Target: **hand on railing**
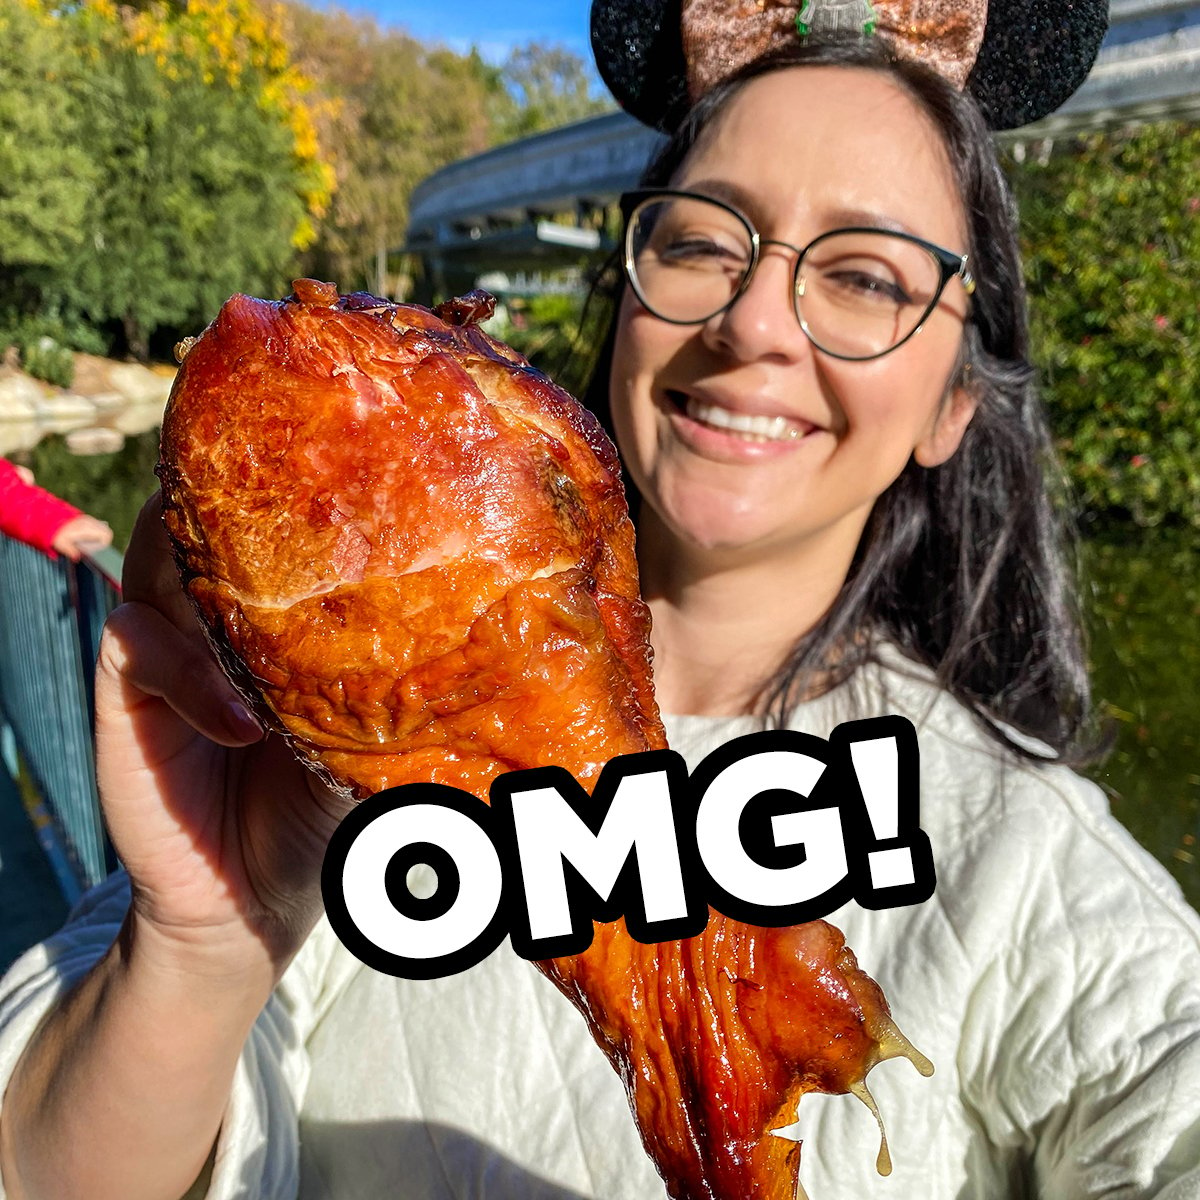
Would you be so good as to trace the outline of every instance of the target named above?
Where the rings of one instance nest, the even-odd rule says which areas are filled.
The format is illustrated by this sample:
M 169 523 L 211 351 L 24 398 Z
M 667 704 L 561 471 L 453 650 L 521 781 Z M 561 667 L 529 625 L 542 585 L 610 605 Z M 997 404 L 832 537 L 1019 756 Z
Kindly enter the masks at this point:
M 58 553 L 76 562 L 93 542 L 99 549 L 112 542 L 112 531 L 106 523 L 81 511 L 57 496 L 36 485 L 33 474 L 29 469 L 0 458 L 0 531 L 51 556 Z
M 51 545 L 55 551 L 74 562 L 78 562 L 83 554 L 101 549 L 111 544 L 113 537 L 112 531 L 107 523 L 86 514 L 81 515 L 65 522 L 54 534 Z

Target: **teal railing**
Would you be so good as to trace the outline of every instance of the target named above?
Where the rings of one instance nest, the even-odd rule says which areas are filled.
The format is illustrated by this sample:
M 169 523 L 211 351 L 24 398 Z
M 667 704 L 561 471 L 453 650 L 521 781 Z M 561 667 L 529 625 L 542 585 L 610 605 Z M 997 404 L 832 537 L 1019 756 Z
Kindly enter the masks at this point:
M 94 670 L 102 622 L 119 600 L 121 555 L 113 549 L 101 550 L 75 565 L 62 558 L 55 560 L 0 534 L 0 746 L 6 768 L 22 782 L 22 791 L 40 840 L 69 903 L 108 873 L 113 864 L 99 815 L 93 755 Z

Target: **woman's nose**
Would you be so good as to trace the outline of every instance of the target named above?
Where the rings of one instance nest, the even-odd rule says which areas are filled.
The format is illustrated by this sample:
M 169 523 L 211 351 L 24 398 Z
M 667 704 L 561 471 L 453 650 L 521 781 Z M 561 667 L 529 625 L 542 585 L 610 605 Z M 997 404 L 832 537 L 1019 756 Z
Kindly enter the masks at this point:
M 796 253 L 789 247 L 767 244 L 763 249 L 754 271 L 745 289 L 730 306 L 706 323 L 704 334 L 709 343 L 742 361 L 769 359 L 779 362 L 791 361 L 809 354 L 811 347 L 797 317 L 793 293 Z

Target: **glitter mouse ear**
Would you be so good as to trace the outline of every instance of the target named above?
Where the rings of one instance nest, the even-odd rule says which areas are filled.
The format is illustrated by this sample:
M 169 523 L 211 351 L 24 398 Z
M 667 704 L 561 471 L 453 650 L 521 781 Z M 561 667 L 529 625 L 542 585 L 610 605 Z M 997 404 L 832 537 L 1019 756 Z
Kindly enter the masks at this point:
M 594 0 L 591 17 L 592 42 L 599 73 L 622 108 L 643 123 L 668 132 L 676 127 L 694 101 L 708 89 L 762 55 L 796 41 L 849 36 L 880 37 L 899 55 L 924 61 L 973 95 L 993 129 L 1018 128 L 1054 111 L 1080 86 L 1093 63 L 1108 26 L 1108 0 Z
M 594 0 L 591 11 L 591 41 L 599 74 L 622 109 L 644 124 L 667 132 L 677 127 L 690 106 L 681 32 L 681 0 Z
M 967 90 L 974 96 L 992 129 L 1017 129 L 1054 112 L 1078 89 L 1091 70 L 1108 27 L 1108 0 L 990 0 L 984 37 L 979 54 L 967 82 Z

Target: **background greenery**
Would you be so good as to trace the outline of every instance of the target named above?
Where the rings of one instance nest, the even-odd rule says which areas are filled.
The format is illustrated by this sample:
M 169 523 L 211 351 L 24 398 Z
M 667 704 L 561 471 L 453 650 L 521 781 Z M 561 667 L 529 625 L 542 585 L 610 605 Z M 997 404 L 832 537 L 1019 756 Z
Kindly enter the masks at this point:
M 561 48 L 534 44 L 517 48 L 501 66 L 425 44 L 345 12 L 257 0 L 138 0 L 118 7 L 112 0 L 0 0 L 0 349 L 15 344 L 29 367 L 58 384 L 70 370 L 61 355 L 31 353 L 20 322 L 31 315 L 52 326 L 39 334 L 65 349 L 95 350 L 96 340 L 117 354 L 166 359 L 175 340 L 204 326 L 233 291 L 280 297 L 302 273 L 333 279 L 347 292 L 365 286 L 390 295 L 404 288 L 404 276 L 391 272 L 388 251 L 404 242 L 410 190 L 438 167 L 503 141 L 597 113 L 612 104 L 599 95 L 585 62 Z
M 1127 519 L 1142 527 L 1176 522 L 1200 529 L 1200 304 L 1200 127 L 1161 121 L 1124 131 L 1090 135 L 1009 166 L 1020 205 L 1034 332 L 1034 356 L 1044 373 L 1059 445 L 1083 505 L 1106 518 Z

